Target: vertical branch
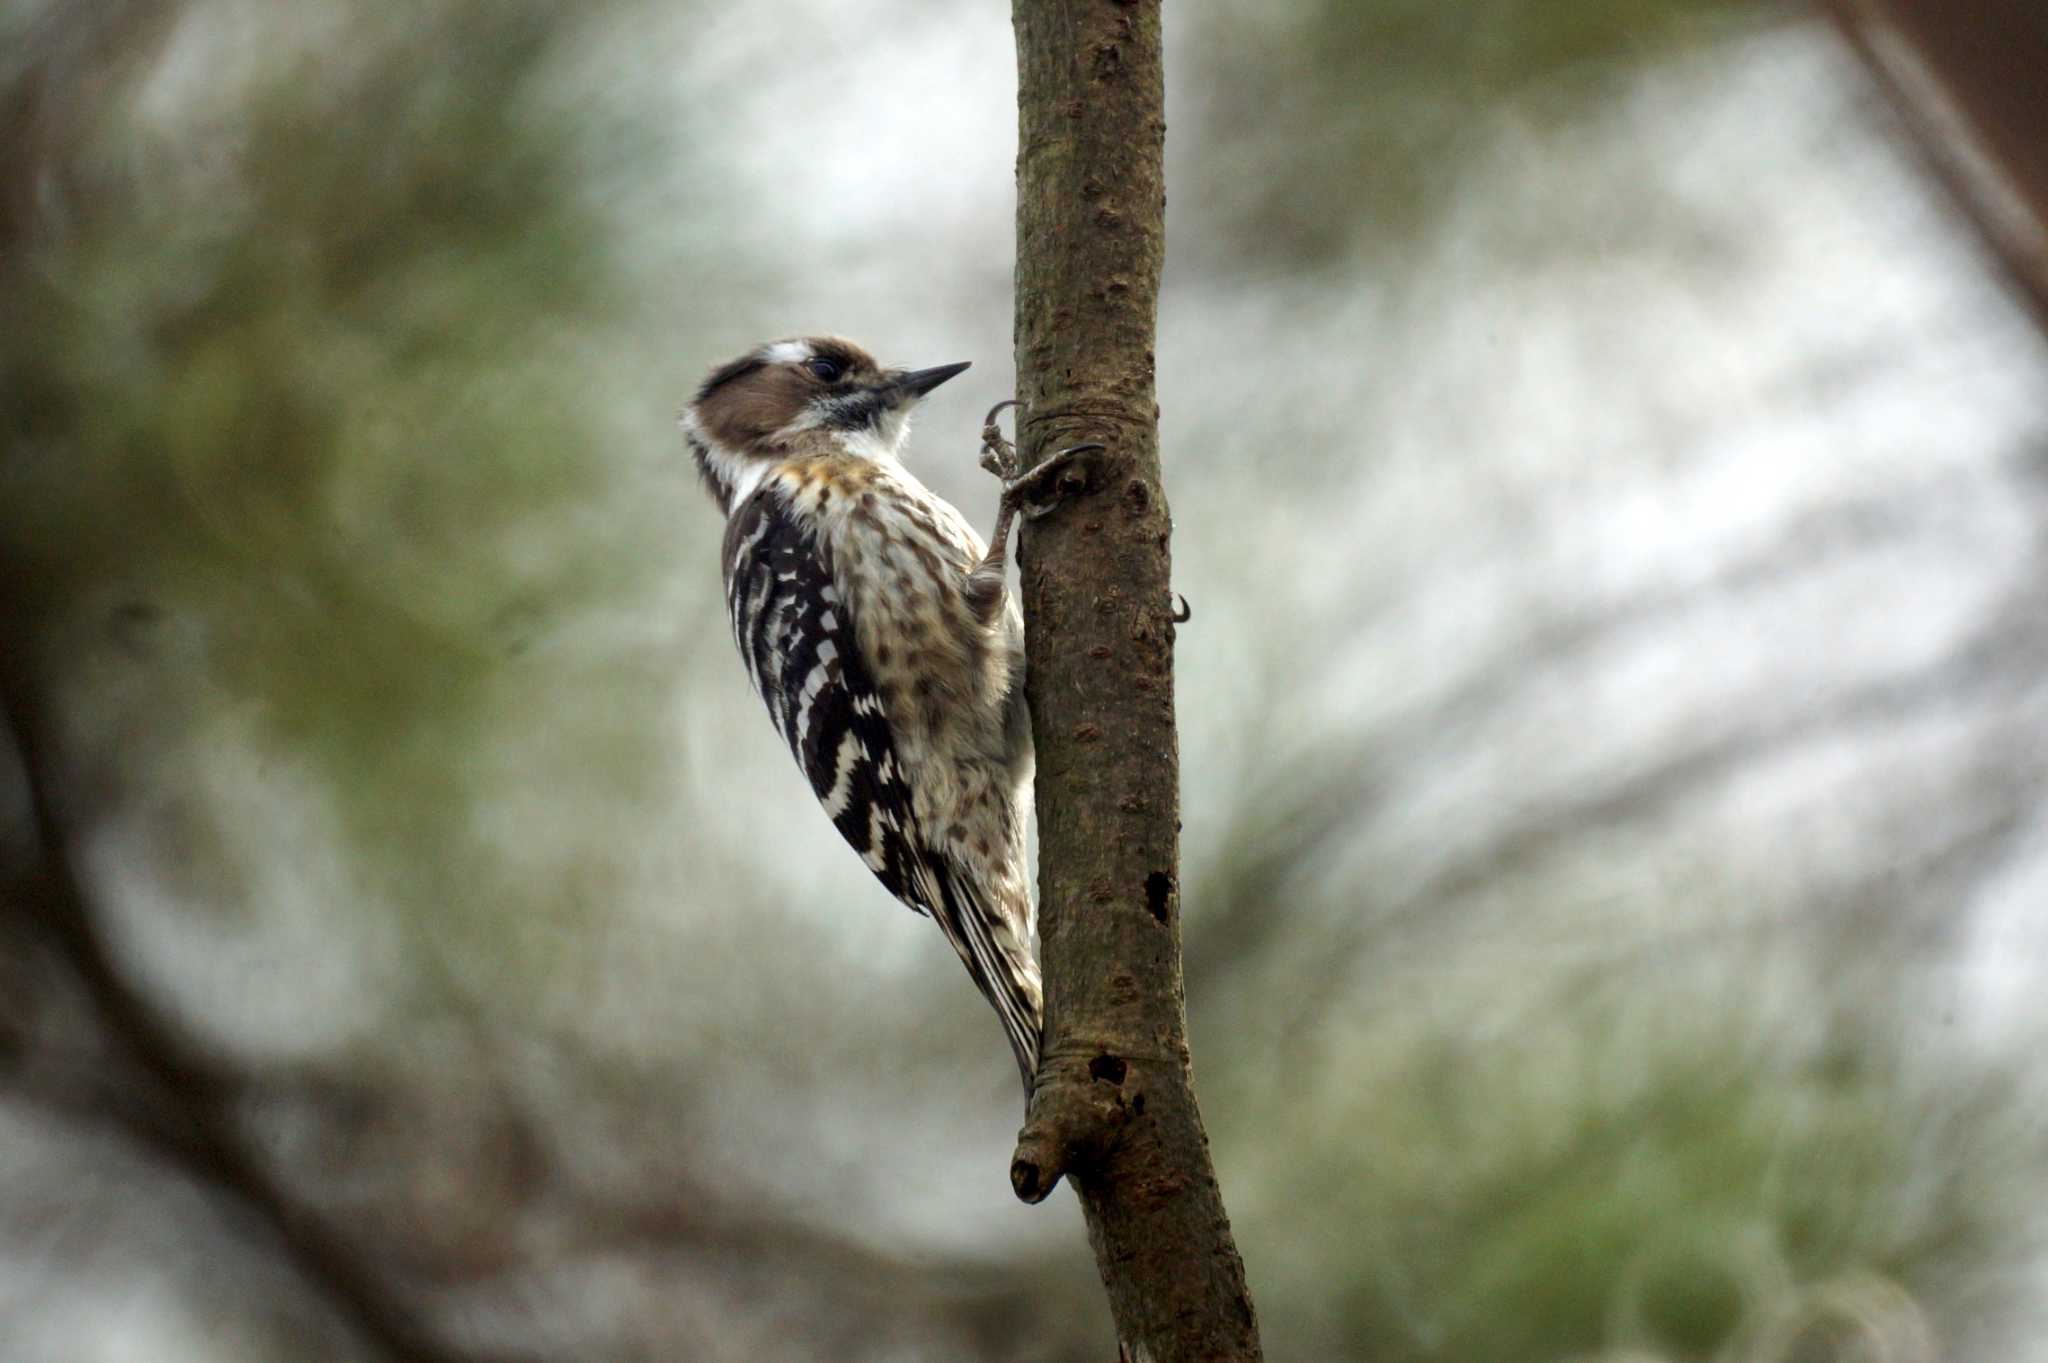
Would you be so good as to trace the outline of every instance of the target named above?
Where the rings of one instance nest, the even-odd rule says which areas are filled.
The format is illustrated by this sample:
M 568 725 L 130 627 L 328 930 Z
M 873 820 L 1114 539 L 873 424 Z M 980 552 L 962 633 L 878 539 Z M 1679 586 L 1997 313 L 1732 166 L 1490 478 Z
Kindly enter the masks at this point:
M 1080 492 L 1025 532 L 1020 553 L 1038 777 L 1041 916 L 1047 1008 L 1045 1057 L 1011 1170 L 1018 1196 L 1038 1201 L 1065 1175 L 1080 1195 L 1124 1356 L 1133 1360 L 1254 1360 L 1261 1357 L 1252 1305 L 1219 1193 L 1189 1076 L 1179 941 L 1178 804 L 1168 512 L 1160 468 L 1153 354 L 1163 242 L 1163 85 L 1160 0 L 1013 0 L 1020 82 L 1015 346 L 1024 467 L 1067 445 L 1098 440 L 1106 447 L 1080 467 Z

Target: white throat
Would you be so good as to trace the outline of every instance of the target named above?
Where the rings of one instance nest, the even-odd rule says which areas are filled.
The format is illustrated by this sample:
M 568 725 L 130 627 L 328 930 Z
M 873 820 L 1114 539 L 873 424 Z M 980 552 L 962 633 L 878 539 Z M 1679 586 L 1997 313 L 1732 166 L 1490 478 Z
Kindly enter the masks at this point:
M 883 413 L 876 427 L 851 430 L 835 429 L 825 425 L 825 415 L 816 406 L 778 433 L 783 438 L 792 438 L 806 431 L 822 430 L 845 453 L 871 462 L 900 464 L 910 428 L 911 407 L 901 406 Z
M 736 453 L 719 443 L 697 420 L 694 410 L 685 409 L 679 423 L 708 475 L 725 493 L 728 513 L 737 509 L 759 488 L 776 464 L 775 460 Z M 843 453 L 873 463 L 901 465 L 901 450 L 906 441 L 911 418 L 908 409 L 900 408 L 884 414 L 877 429 L 829 430 L 829 438 Z M 791 438 L 804 431 L 822 429 L 815 418 L 808 415 L 778 434 Z
M 883 415 L 879 428 L 835 433 L 838 442 L 849 454 L 878 463 L 900 463 L 909 428 L 909 413 L 906 408 Z

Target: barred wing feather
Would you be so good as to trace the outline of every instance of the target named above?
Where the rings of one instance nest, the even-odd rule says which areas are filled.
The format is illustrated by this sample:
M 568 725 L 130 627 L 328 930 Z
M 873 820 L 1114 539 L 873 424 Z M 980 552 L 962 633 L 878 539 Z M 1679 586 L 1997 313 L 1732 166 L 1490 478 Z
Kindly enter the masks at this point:
M 1018 961 L 993 938 L 994 906 L 986 902 L 986 890 L 954 864 L 920 827 L 880 693 L 858 647 L 850 605 L 835 583 L 830 554 L 795 514 L 775 486 L 757 490 L 729 518 L 724 549 L 727 602 L 736 641 L 753 681 L 827 815 L 884 886 L 905 905 L 932 916 L 1002 1020 L 1028 1087 L 1035 1073 L 1038 1041 L 1036 969 L 1028 960 Z

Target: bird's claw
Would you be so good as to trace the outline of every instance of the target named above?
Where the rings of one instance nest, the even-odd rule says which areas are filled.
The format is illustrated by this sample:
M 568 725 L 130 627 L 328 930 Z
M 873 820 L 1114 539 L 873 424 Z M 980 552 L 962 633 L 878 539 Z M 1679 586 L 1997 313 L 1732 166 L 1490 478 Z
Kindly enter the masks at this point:
M 1023 406 L 1017 399 L 1001 401 L 990 409 L 983 424 L 979 466 L 1002 481 L 1002 503 L 1007 510 L 1022 514 L 1026 520 L 1036 519 L 1047 513 L 1062 499 L 1086 490 L 1088 480 L 1084 471 L 1072 467 L 1077 456 L 1106 448 L 1101 441 L 1084 442 L 1062 449 L 1029 470 L 1020 473 L 1015 445 L 1003 436 L 998 420 L 1004 408 Z
M 1049 512 L 1063 499 L 1086 491 L 1087 479 L 1084 471 L 1073 467 L 1077 456 L 1106 448 L 1102 442 L 1090 441 L 1067 447 L 1046 458 L 1028 472 L 1004 480 L 1002 497 L 1028 520 L 1038 518 Z
M 1017 461 L 1014 446 L 1002 434 L 998 421 L 999 414 L 1007 407 L 1022 406 L 1016 399 L 998 402 L 988 413 L 983 424 L 980 467 L 1006 482 L 1015 477 Z

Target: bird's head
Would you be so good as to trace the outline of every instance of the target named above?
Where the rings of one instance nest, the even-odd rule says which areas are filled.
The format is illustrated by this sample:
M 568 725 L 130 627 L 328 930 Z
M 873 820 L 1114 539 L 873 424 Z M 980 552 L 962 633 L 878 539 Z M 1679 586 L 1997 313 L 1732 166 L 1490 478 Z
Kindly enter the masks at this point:
M 860 346 L 837 337 L 821 336 L 770 341 L 712 370 L 683 414 L 683 425 L 701 469 L 727 510 L 744 498 L 770 465 L 800 453 L 804 447 L 831 448 L 873 459 L 895 459 L 907 434 L 911 411 L 927 393 L 968 367 L 966 362 L 916 370 L 884 369 Z

